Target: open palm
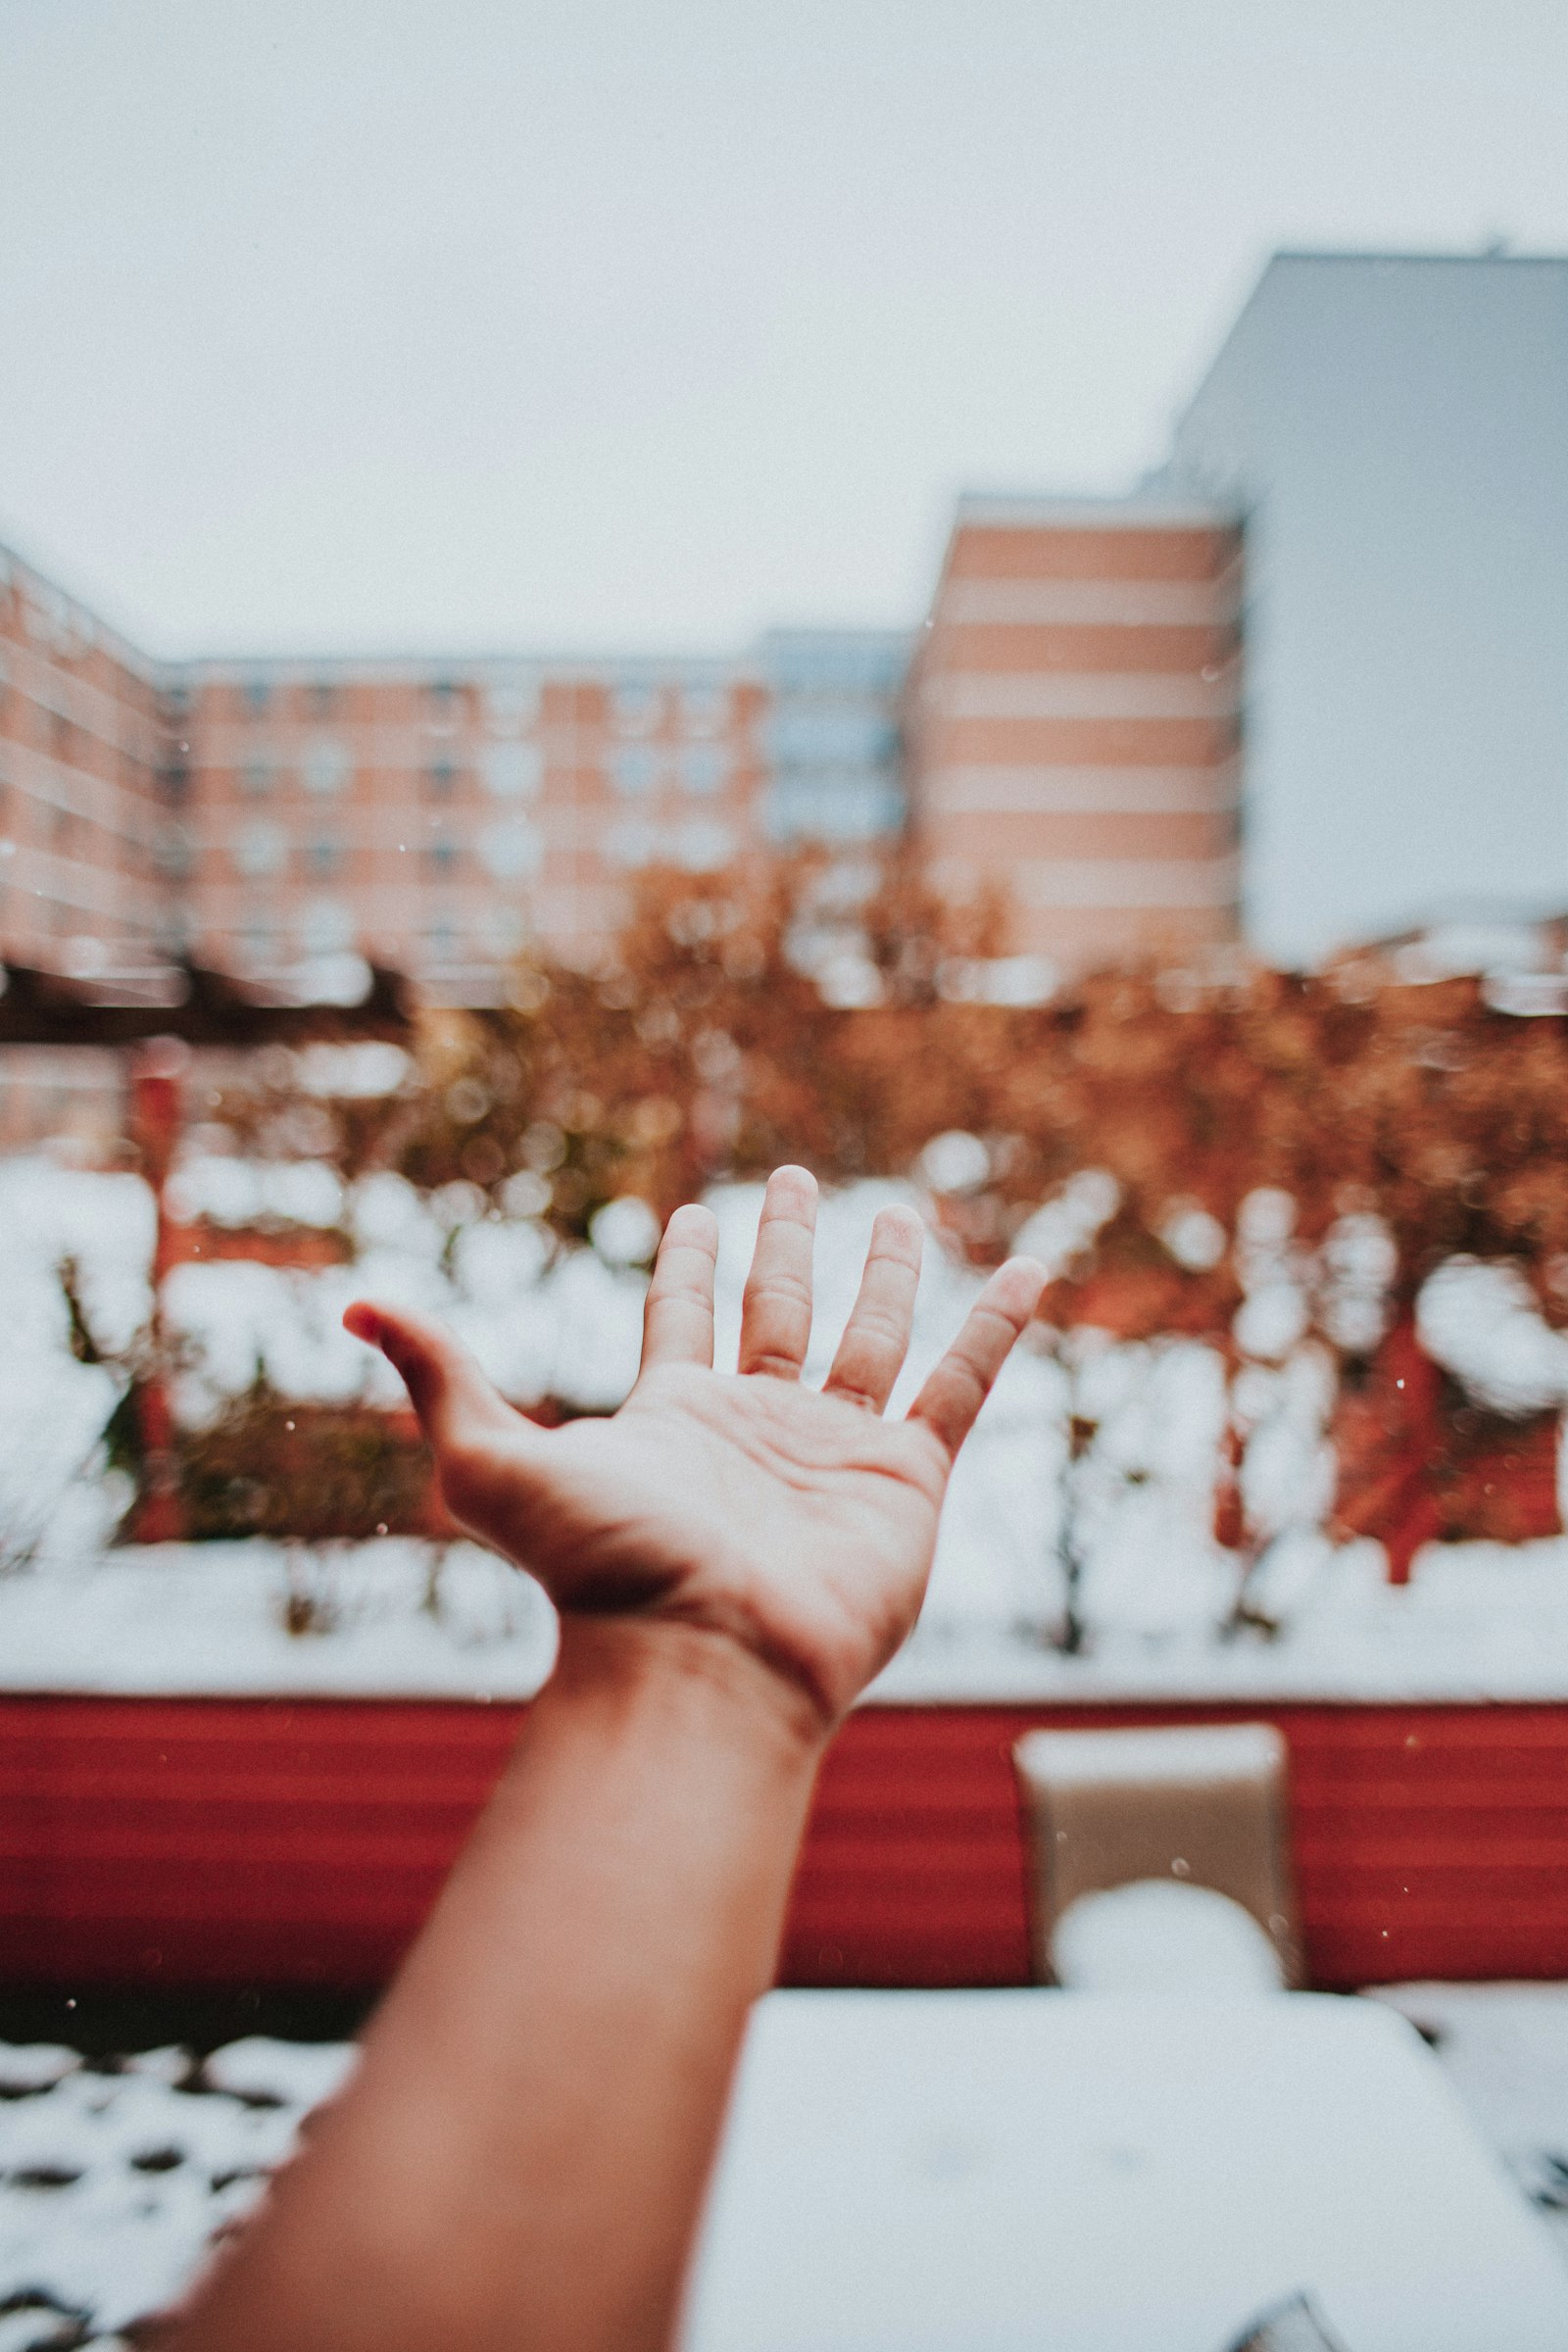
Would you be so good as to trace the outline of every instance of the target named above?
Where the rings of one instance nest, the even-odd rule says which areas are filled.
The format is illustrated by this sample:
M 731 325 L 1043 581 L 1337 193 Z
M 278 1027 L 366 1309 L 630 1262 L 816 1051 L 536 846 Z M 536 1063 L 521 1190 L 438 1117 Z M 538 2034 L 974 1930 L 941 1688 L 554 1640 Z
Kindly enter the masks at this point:
M 832 1724 L 903 1641 L 920 1607 L 951 1464 L 1006 1354 L 1033 1312 L 1045 1275 L 1028 1260 L 1013 1260 L 994 1276 L 904 1422 L 881 1417 L 908 1345 L 924 1232 L 912 1211 L 890 1209 L 877 1216 L 859 1293 L 823 1391 L 800 1383 L 810 1327 L 815 1183 L 803 1169 L 782 1168 L 769 1181 L 744 1301 L 738 1373 L 712 1370 L 716 1221 L 701 1206 L 679 1209 L 666 1227 L 647 1300 L 642 1371 L 616 1415 L 546 1433 L 508 1405 L 451 1335 L 425 1318 L 361 1301 L 346 1316 L 350 1329 L 380 1346 L 403 1376 L 434 1453 L 449 1508 L 465 1526 L 537 1576 L 563 1612 L 624 1615 L 705 1629 L 747 1649 L 804 1693 Z

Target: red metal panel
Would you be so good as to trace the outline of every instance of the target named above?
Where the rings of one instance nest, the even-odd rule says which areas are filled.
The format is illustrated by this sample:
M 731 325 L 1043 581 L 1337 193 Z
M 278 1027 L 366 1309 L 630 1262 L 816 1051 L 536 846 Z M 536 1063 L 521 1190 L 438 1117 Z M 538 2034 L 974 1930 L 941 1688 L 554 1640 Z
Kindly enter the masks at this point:
M 1315 1984 L 1339 1986 L 1404 1977 L 1568 1976 L 1568 1708 L 1551 1706 L 1189 1706 L 868 1709 L 852 1718 L 827 1758 L 799 1872 L 782 1968 L 788 1982 L 930 1984 L 1021 1983 L 1027 1972 L 1025 1867 L 1009 1747 L 1030 1725 L 1269 1719 L 1281 1726 L 1292 1750 L 1294 1841 L 1309 1968 Z M 368 1985 L 383 1981 L 422 1917 L 514 1739 L 520 1708 L 449 1702 L 39 1697 L 0 1699 L 0 1981 Z

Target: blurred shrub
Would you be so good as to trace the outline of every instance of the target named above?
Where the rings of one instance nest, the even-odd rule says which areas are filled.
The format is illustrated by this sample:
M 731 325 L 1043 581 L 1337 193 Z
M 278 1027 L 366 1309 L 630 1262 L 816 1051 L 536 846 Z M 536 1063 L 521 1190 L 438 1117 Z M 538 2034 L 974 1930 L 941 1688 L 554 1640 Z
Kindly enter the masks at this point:
M 430 1458 L 411 1417 L 361 1405 L 297 1405 L 259 1383 L 205 1430 L 182 1433 L 178 1442 L 178 1493 L 186 1534 L 194 1539 L 263 1536 L 311 1544 L 393 1534 L 444 1534 L 450 1531 L 433 1491 Z
M 424 1188 L 460 1183 L 515 1213 L 543 1214 L 562 1236 L 581 1239 L 600 1205 L 638 1194 L 662 1215 L 719 1176 L 753 1176 L 789 1156 L 831 1180 L 908 1171 L 931 1139 L 954 1132 L 983 1147 L 986 1176 L 944 1201 L 950 1231 L 978 1259 L 1000 1256 L 1024 1216 L 1075 1170 L 1096 1165 L 1117 1178 L 1122 1202 L 1088 1262 L 1055 1290 L 1052 1311 L 1076 1320 L 1075 1278 L 1101 1284 L 1096 1309 L 1128 1330 L 1218 1328 L 1235 1302 L 1229 1273 L 1186 1264 L 1164 1242 L 1176 1203 L 1232 1227 L 1239 1200 L 1259 1186 L 1281 1187 L 1299 1203 L 1298 1239 L 1311 1246 L 1338 1215 L 1377 1211 L 1399 1247 L 1398 1293 L 1407 1298 L 1433 1264 L 1457 1251 L 1520 1257 L 1551 1316 L 1568 1316 L 1568 1021 L 1498 1013 L 1466 978 L 1414 987 L 1369 978 L 1367 964 L 1308 977 L 1239 964 L 1104 972 L 1031 1007 L 984 1004 L 945 991 L 945 974 L 1006 946 L 1004 908 L 945 908 L 905 861 L 889 862 L 858 904 L 836 900 L 830 870 L 808 858 L 717 877 L 648 876 L 612 963 L 593 973 L 532 961 L 517 966 L 503 1009 L 424 1016 L 414 1074 L 385 1098 L 298 1101 L 284 1073 L 217 1109 L 246 1150 L 298 1149 L 298 1120 L 309 1117 L 311 1150 L 349 1175 L 391 1165 Z

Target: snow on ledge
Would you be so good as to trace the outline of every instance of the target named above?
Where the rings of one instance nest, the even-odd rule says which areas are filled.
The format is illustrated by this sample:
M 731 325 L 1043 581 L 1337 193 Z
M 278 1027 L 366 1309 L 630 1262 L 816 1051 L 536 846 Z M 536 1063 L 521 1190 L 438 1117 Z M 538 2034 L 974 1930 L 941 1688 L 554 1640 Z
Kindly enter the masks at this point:
M 80 1566 L 0 1580 L 0 1690 L 161 1696 L 367 1696 L 517 1700 L 533 1696 L 552 1671 L 556 1646 L 555 1612 L 536 1584 L 475 1545 L 453 1545 L 442 1568 L 435 1608 L 425 1605 L 432 1546 L 412 1540 L 388 1539 L 295 1560 L 294 1586 L 325 1618 L 324 1630 L 290 1634 L 284 1625 L 291 1566 L 283 1545 L 263 1541 L 168 1544 L 114 1551 Z
M 1341 1558 L 1361 1573 L 1342 1577 L 1331 1605 L 1313 1609 L 1272 1640 L 1252 1630 L 1216 1638 L 1194 1632 L 1156 1641 L 1130 1636 L 1102 1641 L 1087 1655 L 1069 1657 L 1037 1642 L 959 1632 L 917 1636 L 873 1684 L 866 1699 L 881 1704 L 1228 1703 L 1568 1703 L 1568 1538 L 1513 1547 L 1482 1543 L 1429 1547 L 1417 1555 L 1411 1584 L 1393 1588 L 1380 1580 L 1380 1552 L 1370 1544 Z
M 518 1701 L 532 1696 L 549 1676 L 557 1645 L 554 1614 L 538 1587 L 475 1545 L 450 1547 L 434 1608 L 425 1604 L 432 1546 L 391 1538 L 327 1555 L 295 1555 L 294 1584 L 328 1621 L 325 1629 L 290 1635 L 282 1622 L 291 1567 L 283 1545 L 261 1542 L 152 1546 L 0 1581 L 0 1690 L 70 1694 L 373 1697 Z M 1568 1539 L 1512 1548 L 1480 1544 L 1427 1548 L 1407 1589 L 1382 1585 L 1371 1545 L 1322 1604 L 1282 1635 L 1103 1637 L 1090 1655 L 1067 1657 L 1022 1633 L 938 1618 L 923 1626 L 866 1694 L 866 1704 L 1568 1702 Z

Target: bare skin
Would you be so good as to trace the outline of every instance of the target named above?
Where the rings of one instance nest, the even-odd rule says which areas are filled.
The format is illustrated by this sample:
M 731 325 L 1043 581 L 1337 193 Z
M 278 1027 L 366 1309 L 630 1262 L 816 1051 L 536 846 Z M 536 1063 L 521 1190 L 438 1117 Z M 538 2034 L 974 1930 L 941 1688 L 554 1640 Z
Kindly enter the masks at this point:
M 647 1301 L 642 1372 L 615 1416 L 543 1433 L 507 1406 L 449 1334 L 426 1319 L 362 1302 L 346 1320 L 399 1368 L 432 1445 L 449 1507 L 473 1533 L 538 1576 L 563 1613 L 562 1656 L 489 1810 L 368 2033 L 357 2076 L 173 2331 L 178 2352 L 662 2352 L 676 2326 L 681 2282 L 747 2011 L 770 1981 L 814 1772 L 832 1729 L 907 1634 L 921 1603 L 951 1462 L 1041 1292 L 1043 1270 L 1019 1259 L 995 1275 L 903 1423 L 881 1418 L 906 1350 L 923 1236 L 917 1217 L 896 1209 L 878 1216 L 858 1298 L 822 1392 L 805 1389 L 815 1185 L 804 1170 L 781 1168 L 770 1182 L 746 1295 L 738 1374 L 712 1370 L 714 1220 L 695 1206 L 669 1220 Z

